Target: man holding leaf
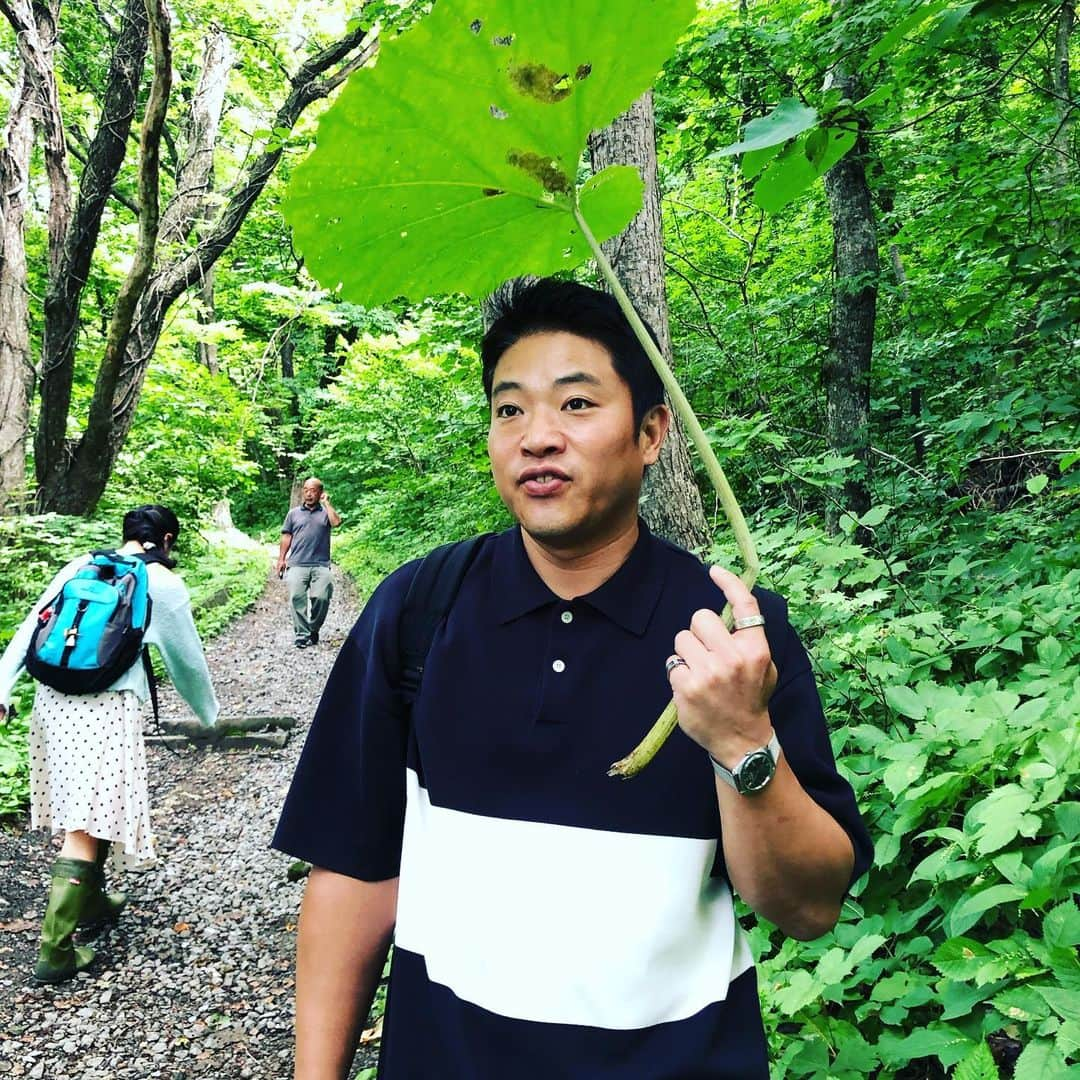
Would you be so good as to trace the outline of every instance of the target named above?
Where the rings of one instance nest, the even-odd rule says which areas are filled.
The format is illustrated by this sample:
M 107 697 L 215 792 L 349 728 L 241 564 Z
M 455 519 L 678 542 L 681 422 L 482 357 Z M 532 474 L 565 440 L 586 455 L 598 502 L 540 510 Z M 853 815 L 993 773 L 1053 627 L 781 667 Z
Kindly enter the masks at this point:
M 546 278 L 504 291 L 483 344 L 484 384 L 492 408 L 488 444 L 494 481 L 518 526 L 484 540 L 434 641 L 412 713 L 401 709 L 398 637 L 402 603 L 419 563 L 402 566 L 377 588 L 341 651 L 312 727 L 273 843 L 313 865 L 300 919 L 297 977 L 297 1078 L 345 1077 L 392 938 L 395 943 L 379 1080 L 410 1078 L 767 1078 L 768 1068 L 752 956 L 734 913 L 733 892 L 791 936 L 811 939 L 832 929 L 848 887 L 868 866 L 871 847 L 849 786 L 837 773 L 810 665 L 782 600 L 649 534 L 637 512 L 643 474 L 659 453 L 670 420 L 659 380 L 620 308 L 608 294 Z M 613 756 L 636 739 L 673 695 L 680 726 L 641 776 L 623 783 L 606 775 Z M 718 616 L 726 599 L 733 609 L 733 630 Z

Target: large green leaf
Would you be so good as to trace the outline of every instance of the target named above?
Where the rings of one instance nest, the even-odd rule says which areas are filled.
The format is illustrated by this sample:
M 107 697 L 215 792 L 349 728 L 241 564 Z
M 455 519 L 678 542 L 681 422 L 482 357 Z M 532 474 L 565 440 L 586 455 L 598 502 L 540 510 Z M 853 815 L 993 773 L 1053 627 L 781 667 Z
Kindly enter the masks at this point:
M 967 894 L 953 909 L 946 919 L 946 928 L 951 937 L 960 935 L 977 922 L 986 911 L 1014 900 L 1022 899 L 1026 894 L 1027 889 L 1009 884 L 998 884 L 974 894 Z
M 999 1072 L 986 1042 L 979 1042 L 966 1057 L 959 1062 L 954 1073 L 954 1080 L 998 1080 Z
M 743 139 L 714 152 L 711 156 L 716 158 L 754 151 L 783 143 L 814 126 L 819 118 L 816 110 L 794 99 L 784 99 L 766 116 L 752 120 L 746 126 Z
M 757 181 L 754 191 L 754 203 L 770 214 L 778 212 L 798 197 L 835 164 L 854 146 L 857 136 L 854 130 L 818 127 L 807 135 L 794 140 L 769 166 Z
M 1027 1045 L 1017 1060 L 1014 1074 L 1017 1078 L 1036 1077 L 1040 1080 L 1061 1080 L 1069 1074 L 1069 1067 L 1061 1053 L 1049 1041 L 1037 1040 Z
M 605 126 L 647 89 L 693 15 L 694 0 L 448 0 L 439 0 L 432 13 L 400 38 L 386 43 L 375 68 L 356 72 L 320 122 L 316 150 L 295 172 L 284 207 L 299 246 L 316 278 L 358 303 L 370 304 L 398 295 L 423 296 L 451 290 L 479 296 L 510 276 L 523 273 L 546 274 L 578 265 L 590 252 L 571 216 L 580 160 L 590 131 Z M 620 232 L 640 206 L 640 178 L 632 167 L 612 167 L 592 179 L 579 194 L 582 212 L 600 241 Z
M 952 1025 L 939 1024 L 916 1030 L 904 1036 L 899 1036 L 887 1031 L 882 1035 L 877 1047 L 886 1065 L 901 1065 L 918 1058 L 934 1056 L 947 1067 L 957 1063 L 970 1053 L 974 1041 L 965 1033 Z

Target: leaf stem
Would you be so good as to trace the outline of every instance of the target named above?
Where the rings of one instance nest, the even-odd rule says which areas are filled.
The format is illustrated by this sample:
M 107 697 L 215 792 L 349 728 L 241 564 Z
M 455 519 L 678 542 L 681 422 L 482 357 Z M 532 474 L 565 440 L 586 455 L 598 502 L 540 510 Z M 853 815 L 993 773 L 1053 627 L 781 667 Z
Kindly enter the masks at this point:
M 660 351 L 646 328 L 575 201 L 573 205 L 573 216 L 592 251 L 600 271 L 658 374 L 675 411 L 699 454 L 711 482 L 718 495 L 726 517 L 735 537 L 745 568 L 740 576 L 747 588 L 752 588 L 759 572 L 759 561 L 747 524 L 729 483 L 689 402 Z M 673 700 L 637 747 L 626 757 L 614 763 L 609 770 L 609 775 L 628 779 L 642 770 L 653 758 L 677 724 L 677 710 Z M 730 605 L 726 604 L 723 613 L 725 624 L 731 625 Z

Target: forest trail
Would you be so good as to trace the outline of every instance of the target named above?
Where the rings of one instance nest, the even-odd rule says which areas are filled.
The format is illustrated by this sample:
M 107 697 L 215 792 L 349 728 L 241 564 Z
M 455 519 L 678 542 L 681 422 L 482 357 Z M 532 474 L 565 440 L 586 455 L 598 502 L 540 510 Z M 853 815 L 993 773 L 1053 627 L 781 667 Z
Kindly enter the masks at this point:
M 335 593 L 319 647 L 295 650 L 285 586 L 273 576 L 254 608 L 208 645 L 207 656 L 224 715 L 294 715 L 300 720 L 286 748 L 215 751 L 148 746 L 152 819 L 159 861 L 151 871 L 111 876 L 109 886 L 127 891 L 129 902 L 117 925 L 96 937 L 97 960 L 89 972 L 56 987 L 36 987 L 28 977 L 34 961 L 54 846 L 45 834 L 22 827 L 0 833 L 0 1076 L 71 1080 L 167 1080 L 214 1075 L 225 1080 L 292 1077 L 292 971 L 296 921 L 303 884 L 286 880 L 290 859 L 267 847 L 312 715 L 340 645 L 356 617 L 359 604 L 349 583 L 335 570 Z M 171 687 L 162 687 L 162 719 L 191 716 Z

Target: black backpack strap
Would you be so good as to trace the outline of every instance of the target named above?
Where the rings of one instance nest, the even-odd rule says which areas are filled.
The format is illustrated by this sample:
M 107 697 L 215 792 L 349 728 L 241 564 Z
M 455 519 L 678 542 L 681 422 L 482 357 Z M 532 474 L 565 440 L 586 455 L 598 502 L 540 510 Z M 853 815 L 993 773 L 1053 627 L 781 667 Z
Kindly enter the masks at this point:
M 437 630 L 450 612 L 464 578 L 482 544 L 492 534 L 482 534 L 462 541 L 446 544 L 434 549 L 423 559 L 406 594 L 399 626 L 399 645 L 401 664 L 399 686 L 404 706 L 410 710 L 419 692 L 427 656 Z
M 142 661 L 148 684 L 155 724 L 160 730 L 159 707 L 157 688 L 157 682 L 148 648 L 144 646 L 141 651 Z
M 155 725 L 159 733 L 161 732 L 159 710 L 158 685 L 148 647 L 144 645 L 141 650 L 141 658 L 148 685 Z M 154 563 L 160 563 L 170 568 L 174 563 L 155 548 L 151 548 L 142 552 L 134 554 L 133 557 L 143 562 L 148 566 Z M 147 625 L 149 626 L 150 618 L 152 611 L 152 598 L 147 595 L 148 612 Z

